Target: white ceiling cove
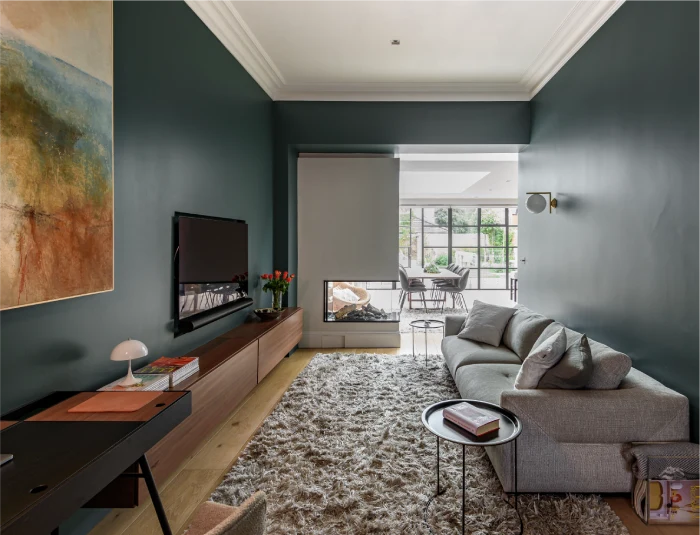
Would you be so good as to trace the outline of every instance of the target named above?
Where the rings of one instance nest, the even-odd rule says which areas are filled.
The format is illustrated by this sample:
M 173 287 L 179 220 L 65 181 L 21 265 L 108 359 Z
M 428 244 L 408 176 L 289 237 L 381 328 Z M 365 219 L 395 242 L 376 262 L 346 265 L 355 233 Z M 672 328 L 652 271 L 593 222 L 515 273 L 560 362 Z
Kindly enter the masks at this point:
M 426 154 L 400 153 L 400 199 L 402 204 L 409 205 L 481 204 L 496 205 L 511 205 L 517 203 L 517 195 L 518 161 L 517 154 L 480 153 L 470 154 Z
M 275 100 L 529 100 L 621 5 L 624 0 L 538 1 L 457 0 L 453 1 L 419 0 L 349 1 L 187 0 L 188 4 L 259 84 Z M 393 39 L 401 40 L 399 46 L 390 45 Z

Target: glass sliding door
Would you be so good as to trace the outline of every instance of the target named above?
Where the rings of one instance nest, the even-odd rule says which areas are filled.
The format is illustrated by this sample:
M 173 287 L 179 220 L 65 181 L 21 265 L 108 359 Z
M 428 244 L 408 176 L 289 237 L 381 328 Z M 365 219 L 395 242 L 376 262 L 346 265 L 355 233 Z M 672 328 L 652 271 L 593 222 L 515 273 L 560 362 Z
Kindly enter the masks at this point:
M 518 230 L 517 225 L 517 208 L 458 207 L 416 208 L 402 207 L 400 213 L 399 259 L 403 266 L 424 266 L 433 262 L 442 267 L 452 263 L 469 268 L 470 272 L 467 289 L 492 289 L 505 290 L 509 288 L 509 274 L 517 269 Z

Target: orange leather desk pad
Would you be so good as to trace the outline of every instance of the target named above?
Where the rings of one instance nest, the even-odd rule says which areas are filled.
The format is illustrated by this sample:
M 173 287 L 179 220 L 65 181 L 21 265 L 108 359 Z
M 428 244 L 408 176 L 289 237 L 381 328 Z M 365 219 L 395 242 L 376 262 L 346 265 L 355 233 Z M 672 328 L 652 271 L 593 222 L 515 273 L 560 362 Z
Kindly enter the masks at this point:
M 111 413 L 133 412 L 142 408 L 147 404 L 159 397 L 160 393 L 158 390 L 153 392 L 100 392 L 79 404 L 69 408 L 67 412 L 76 413 L 102 412 Z
M 11 421 L 4 420 L 0 421 L 0 430 L 3 430 L 19 422 L 14 421 Z
M 147 421 L 185 394 L 185 392 L 81 392 L 27 419 L 26 421 L 42 421 L 46 422 L 53 421 Z M 91 406 L 103 411 L 105 406 L 98 398 L 103 394 L 112 394 L 122 396 L 131 396 L 136 393 L 142 402 L 145 394 L 149 394 L 151 399 L 141 404 L 140 408 L 133 409 L 136 404 L 126 403 L 122 406 L 132 408 L 129 412 L 76 412 L 70 410 L 86 402 L 90 404 L 82 406 L 89 409 Z M 106 407 L 114 407 L 112 404 Z

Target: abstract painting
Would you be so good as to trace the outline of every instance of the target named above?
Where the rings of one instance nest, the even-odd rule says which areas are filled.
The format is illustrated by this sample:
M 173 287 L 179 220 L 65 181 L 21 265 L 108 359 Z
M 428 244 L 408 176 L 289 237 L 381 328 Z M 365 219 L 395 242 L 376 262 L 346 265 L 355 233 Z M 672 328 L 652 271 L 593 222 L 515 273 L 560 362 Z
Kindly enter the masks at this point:
M 0 310 L 113 290 L 113 227 L 112 2 L 94 1 L 26 2 L 1 1 L 0 6 Z

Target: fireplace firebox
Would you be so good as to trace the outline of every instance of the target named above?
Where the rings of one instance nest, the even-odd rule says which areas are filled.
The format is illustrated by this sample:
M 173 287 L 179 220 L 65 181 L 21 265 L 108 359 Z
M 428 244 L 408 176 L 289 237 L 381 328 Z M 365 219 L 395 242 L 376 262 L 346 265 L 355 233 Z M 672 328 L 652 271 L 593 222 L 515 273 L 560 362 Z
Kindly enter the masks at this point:
M 324 283 L 324 322 L 400 322 L 399 295 L 400 289 L 398 281 L 326 281 Z

